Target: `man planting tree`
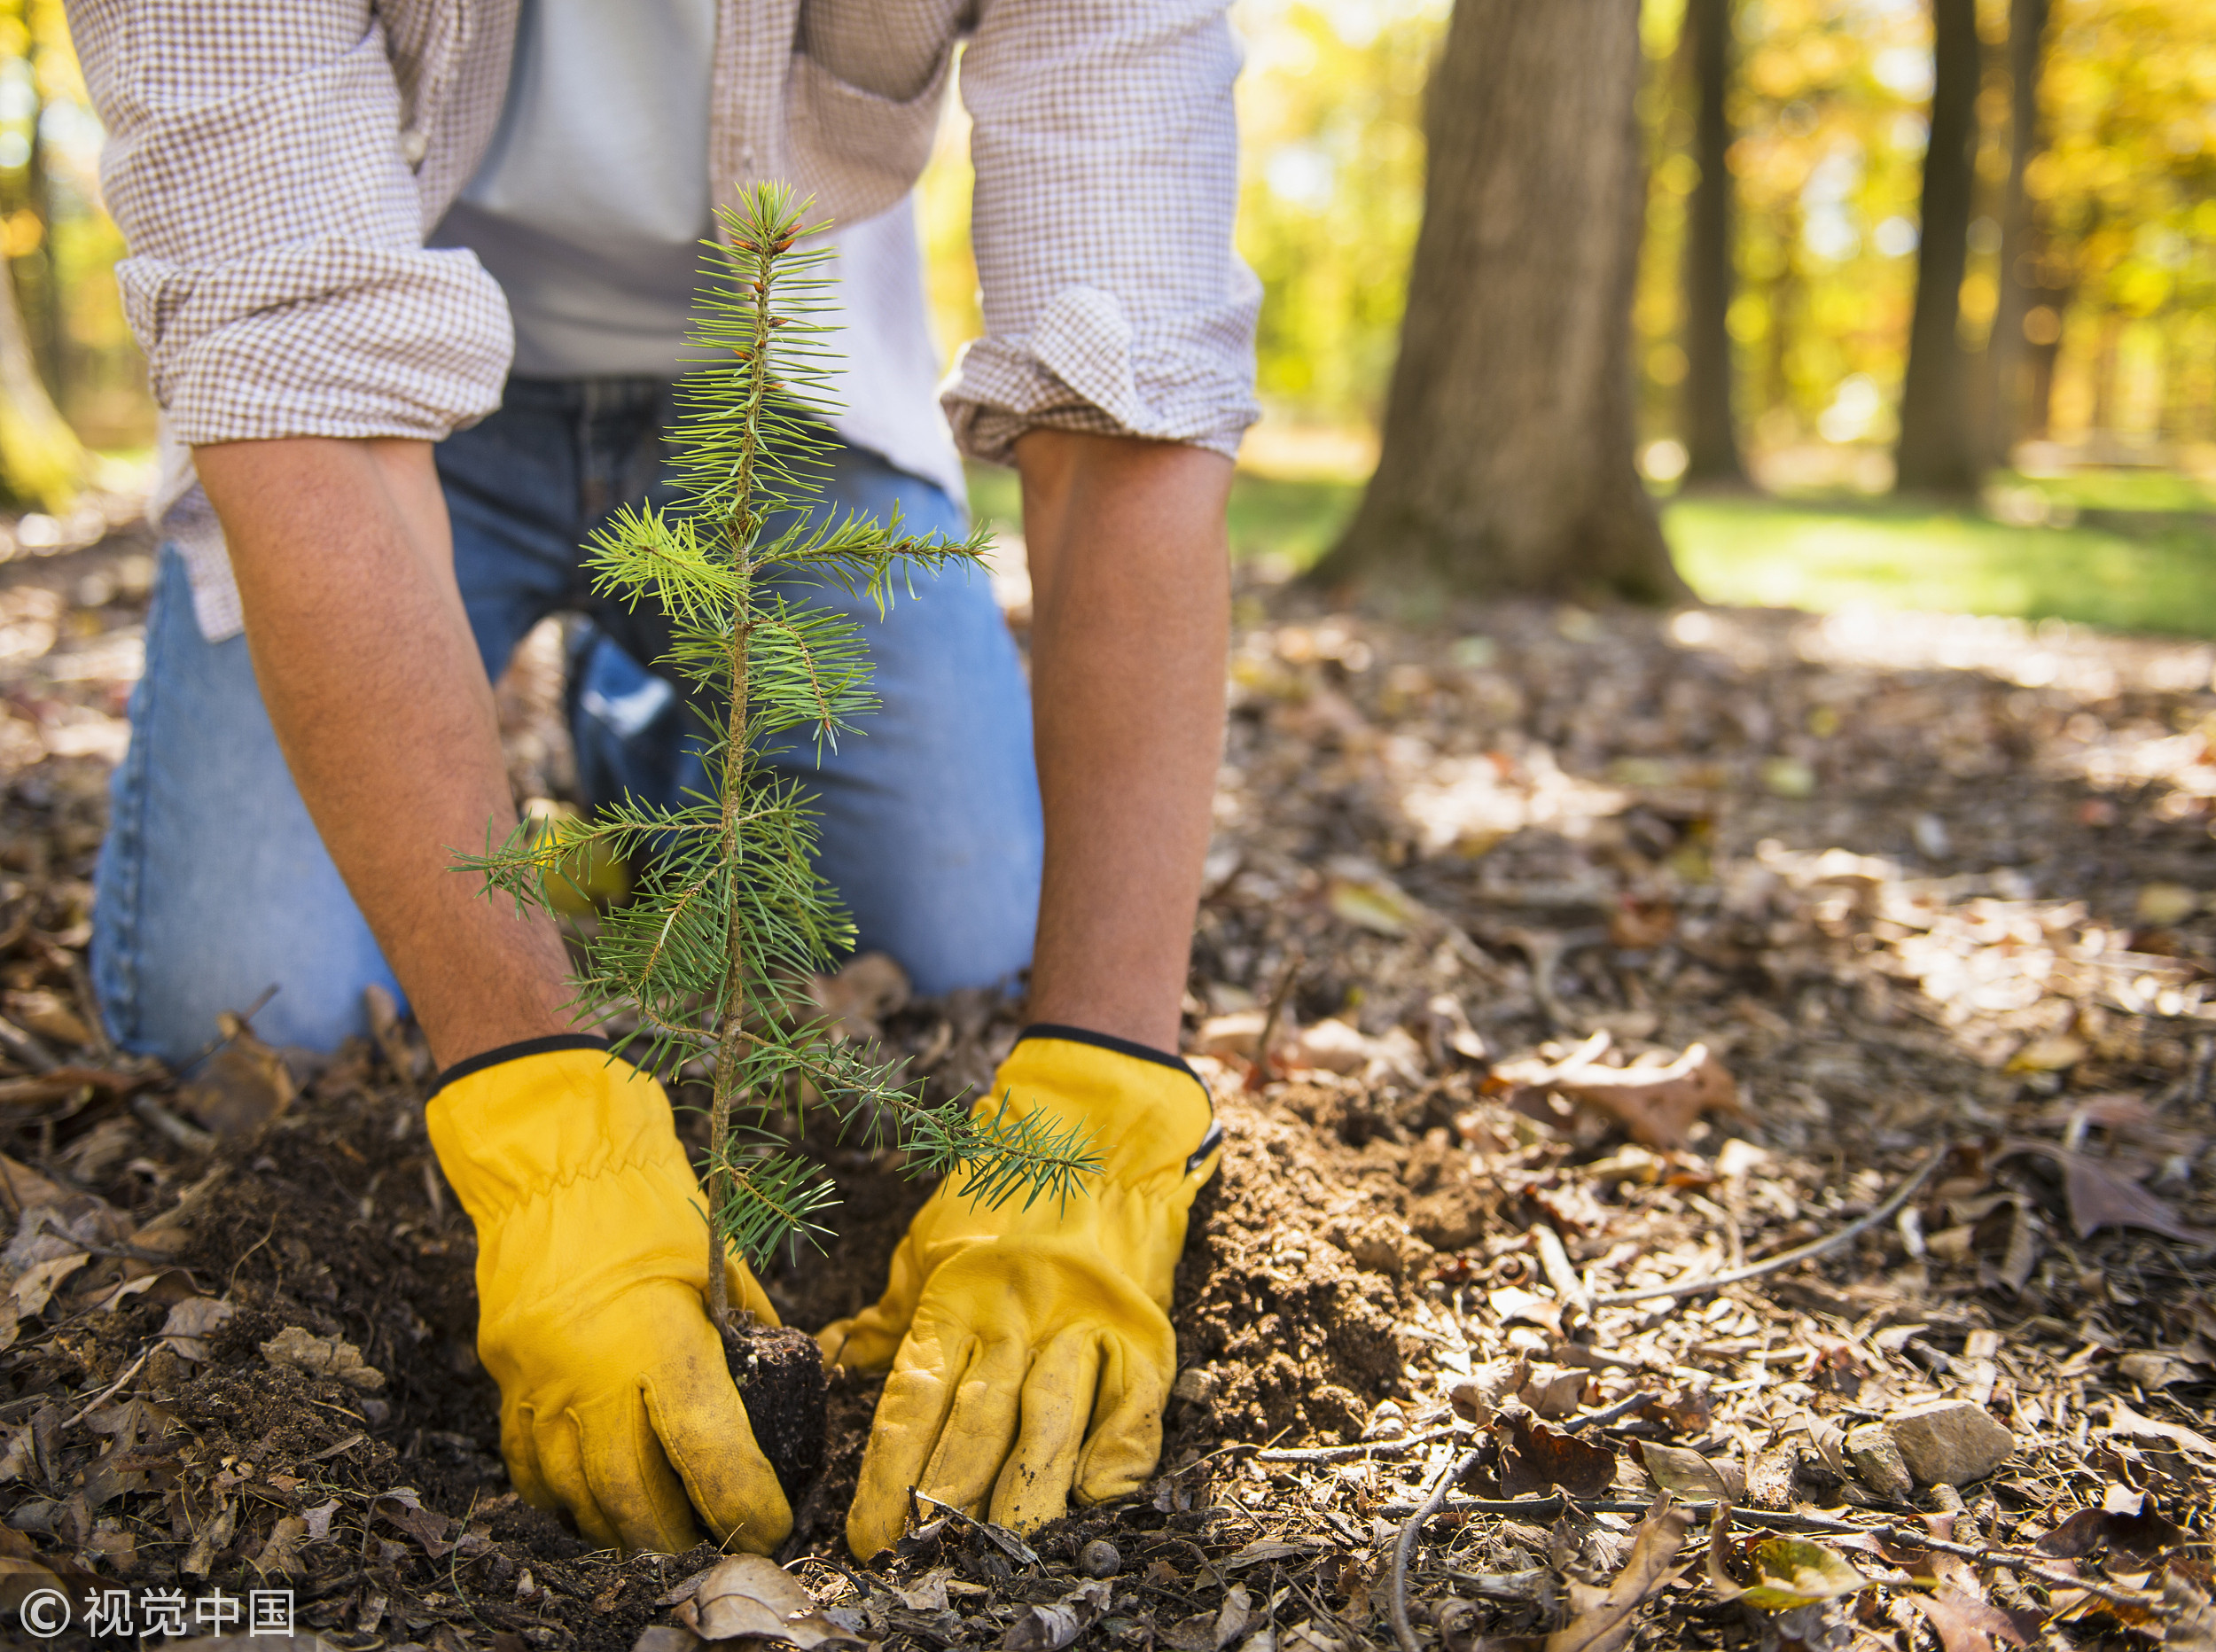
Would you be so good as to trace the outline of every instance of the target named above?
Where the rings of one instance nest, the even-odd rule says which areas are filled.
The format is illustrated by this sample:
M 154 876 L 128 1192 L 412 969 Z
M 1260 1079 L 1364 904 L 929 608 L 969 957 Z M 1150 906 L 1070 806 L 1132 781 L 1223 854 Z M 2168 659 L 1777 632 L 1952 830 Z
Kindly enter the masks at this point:
M 577 547 L 617 507 L 667 499 L 659 447 L 711 208 L 755 180 L 787 180 L 834 222 L 845 411 L 820 513 L 900 514 L 913 531 L 959 529 L 960 448 L 1020 471 L 1034 604 L 1031 693 L 984 584 L 930 578 L 866 629 L 884 708 L 862 740 L 774 755 L 817 793 L 823 871 L 854 915 L 862 945 L 891 952 L 925 993 L 1006 981 L 1028 963 L 1033 1019 L 994 1087 L 1090 1134 L 1105 1169 L 1069 1202 L 987 1209 L 940 1191 L 916 1219 L 878 1305 L 822 1334 L 827 1358 L 890 1373 L 847 1531 L 865 1556 L 899 1535 L 911 1491 L 1023 1526 L 1136 1487 L 1153 1466 L 1174 1350 L 1165 1313 L 1188 1205 L 1213 1165 L 1206 1093 L 1173 1053 L 1221 726 L 1229 456 L 1250 417 L 1254 284 L 1231 252 L 1234 47 L 1217 0 L 71 0 L 72 29 L 110 138 L 103 181 L 131 250 L 118 274 L 165 419 L 155 511 L 166 541 L 96 902 L 95 978 L 118 1041 L 181 1063 L 203 1048 L 217 1015 L 282 988 L 260 1021 L 273 1040 L 327 1048 L 357 1028 L 363 987 L 398 986 L 445 1068 L 429 1117 L 441 1165 L 479 1227 L 481 1352 L 502 1386 L 502 1448 L 519 1489 L 603 1543 L 680 1551 L 700 1535 L 767 1551 L 791 1528 L 704 1311 L 706 1234 L 662 1089 L 568 1027 L 565 952 L 551 923 L 484 900 L 453 859 L 513 822 L 488 681 L 545 613 L 581 612 L 569 691 L 581 779 L 592 797 L 677 800 L 702 773 L 683 688 L 651 670 L 667 639 L 589 591 Z M 984 323 L 935 409 L 909 189 L 928 152 L 956 39 L 964 37 Z M 767 1316 L 767 1299 L 734 1259 L 730 1294 Z

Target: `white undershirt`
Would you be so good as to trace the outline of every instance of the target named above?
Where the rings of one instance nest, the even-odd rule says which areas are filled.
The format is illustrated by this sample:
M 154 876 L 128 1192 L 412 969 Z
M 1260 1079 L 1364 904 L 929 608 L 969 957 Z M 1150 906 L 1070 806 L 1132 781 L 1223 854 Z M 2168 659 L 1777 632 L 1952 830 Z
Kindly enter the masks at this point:
M 476 174 L 431 238 L 430 245 L 469 247 L 503 289 L 515 324 L 514 372 L 524 377 L 675 376 L 684 358 L 688 310 L 700 270 L 700 241 L 713 234 L 708 160 L 716 0 L 522 0 L 509 87 L 495 134 Z M 963 474 L 934 393 L 940 363 L 925 303 L 912 198 L 876 218 L 836 230 L 831 300 L 847 360 L 835 425 L 847 439 L 963 496 Z

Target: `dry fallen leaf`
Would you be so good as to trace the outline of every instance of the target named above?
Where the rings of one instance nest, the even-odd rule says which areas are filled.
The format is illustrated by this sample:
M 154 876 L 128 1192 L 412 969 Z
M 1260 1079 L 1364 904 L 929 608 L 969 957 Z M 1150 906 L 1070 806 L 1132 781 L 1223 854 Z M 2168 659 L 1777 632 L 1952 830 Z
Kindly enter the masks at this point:
M 308 1523 L 297 1516 L 284 1516 L 276 1522 L 258 1555 L 254 1557 L 251 1563 L 260 1574 L 287 1573 L 300 1570 L 297 1550 L 308 1540 Z
M 1178 1652 L 1217 1652 L 1245 1633 L 1260 1617 L 1252 1609 L 1251 1595 L 1245 1588 L 1236 1586 L 1226 1591 L 1221 1608 L 1216 1612 L 1204 1612 L 1187 1617 L 1173 1626 L 1164 1637 L 1164 1643 Z
M 209 1056 L 194 1079 L 179 1087 L 178 1099 L 206 1127 L 228 1139 L 252 1134 L 279 1115 L 293 1099 L 296 1088 L 290 1071 L 277 1052 L 254 1037 L 239 1019 L 227 1012 L 217 1018 L 227 1040 Z
M 1333 914 L 1346 923 L 1389 938 L 1398 938 L 1408 933 L 1419 916 L 1410 901 L 1396 888 L 1380 880 L 1358 881 L 1344 877 L 1333 877 L 1328 887 L 1327 902 Z
M 2168 1617 L 2162 1634 L 2165 1652 L 2216 1652 L 2216 1602 L 2212 1602 L 2209 1594 L 2174 1569 L 2165 1571 L 2163 1590 L 2163 1604 Z
M 183 1358 L 201 1363 L 209 1363 L 213 1357 L 207 1338 L 238 1312 L 231 1303 L 205 1297 L 189 1297 L 171 1305 L 162 1328 L 161 1336 L 168 1345 Z
M 912 991 L 908 975 L 891 956 L 879 951 L 858 954 L 833 976 L 811 978 L 808 987 L 818 1010 L 841 1039 L 866 1040 L 879 1037 L 883 1018 L 906 1005 Z
M 2083 1040 L 2065 1033 L 2056 1033 L 2030 1040 L 2008 1060 L 2003 1070 L 2011 1073 L 2060 1071 L 2074 1066 L 2086 1056 L 2088 1048 Z
M 675 1614 L 686 1627 L 709 1641 L 741 1638 L 786 1640 L 803 1652 L 831 1643 L 855 1643 L 858 1638 L 840 1629 L 821 1613 L 812 1594 L 796 1579 L 763 1556 L 741 1554 L 721 1562 L 702 1578 L 691 1597 L 677 1605 Z
M 440 1560 L 451 1552 L 455 1546 L 448 1539 L 456 1523 L 447 1516 L 423 1508 L 418 1495 L 413 1490 L 400 1488 L 373 1499 L 370 1506 L 371 1516 L 386 1521 L 415 1539 L 431 1560 Z
M 2208 1367 L 2187 1361 L 2164 1351 L 2145 1351 L 2122 1356 L 2117 1362 L 2118 1374 L 2143 1389 L 2153 1390 L 2197 1381 Z
M 36 1313 L 43 1309 L 62 1281 L 91 1260 L 89 1252 L 73 1251 L 30 1265 L 16 1276 L 9 1289 L 18 1312 L 24 1314 Z
M 1997 1159 L 2029 1153 L 2048 1158 L 2062 1166 L 2072 1227 L 2080 1239 L 2104 1227 L 2139 1227 L 2186 1243 L 2204 1247 L 2216 1246 L 2216 1231 L 2198 1228 L 2180 1220 L 2173 1207 L 2092 1157 L 2033 1139 L 2011 1137 L 2004 1141 Z
M 1691 1502 L 1734 1502 L 1744 1486 L 1733 1484 L 1743 1478 L 1736 1464 L 1717 1465 L 1695 1451 L 1642 1441 L 1641 1449 L 1648 1473 L 1661 1488 Z
M 2126 1487 L 2111 1487 L 2102 1508 L 2077 1509 L 2034 1541 L 2033 1547 L 2040 1554 L 2072 1560 L 2091 1555 L 2107 1545 L 2132 1554 L 2151 1555 L 2182 1539 L 2181 1529 L 2153 1510 L 2147 1494 Z
M 1572 1579 L 1567 1586 L 1571 1621 L 1546 1639 L 1545 1652 L 1614 1652 L 1628 1641 L 1638 1608 L 1678 1576 L 1683 1568 L 1673 1564 L 1691 1522 L 1665 1492 L 1643 1517 L 1623 1567 L 1605 1589 Z
M 1939 1637 L 1944 1652 L 1997 1652 L 1997 1644 L 2023 1647 L 2028 1644 L 2016 1623 L 1999 1609 L 1949 1586 L 1931 1594 L 1911 1594 L 1908 1601 L 1923 1614 Z
M 1498 1475 L 1503 1496 L 1513 1498 L 1538 1493 L 1557 1487 L 1575 1499 L 1599 1498 L 1614 1481 L 1616 1453 L 1605 1446 L 1592 1444 L 1519 1413 L 1503 1418 L 1496 1426 L 1503 1446 Z
M 1871 1581 L 1834 1550 L 1810 1539 L 1780 1537 L 1756 1542 L 1752 1552 L 1757 1582 L 1742 1591 L 1738 1598 L 1758 1609 L 1775 1612 L 1790 1611 L 1855 1593 L 1869 1586 Z
M 7 993 L 5 1005 L 9 1017 L 39 1037 L 81 1048 L 93 1042 L 91 1032 L 74 1008 L 58 994 L 45 988 Z
M 2109 1400 L 2111 1431 L 2183 1448 L 2197 1455 L 2216 1461 L 2216 1441 L 2189 1429 L 2142 1415 L 2117 1399 Z
M 1610 1067 L 1598 1061 L 1611 1041 L 1603 1032 L 1557 1064 L 1536 1061 L 1505 1064 L 1494 1069 L 1494 1079 L 1532 1093 L 1549 1092 L 1600 1108 L 1618 1119 L 1635 1141 L 1652 1148 L 1675 1150 L 1689 1144 L 1691 1126 L 1706 1112 L 1740 1112 L 1736 1081 L 1704 1043 L 1695 1043 L 1668 1064 Z
M 294 1368 L 309 1375 L 331 1377 L 362 1392 L 374 1392 L 385 1387 L 385 1373 L 364 1363 L 359 1348 L 335 1336 L 316 1337 L 297 1326 L 289 1326 L 259 1345 L 261 1353 L 273 1364 Z

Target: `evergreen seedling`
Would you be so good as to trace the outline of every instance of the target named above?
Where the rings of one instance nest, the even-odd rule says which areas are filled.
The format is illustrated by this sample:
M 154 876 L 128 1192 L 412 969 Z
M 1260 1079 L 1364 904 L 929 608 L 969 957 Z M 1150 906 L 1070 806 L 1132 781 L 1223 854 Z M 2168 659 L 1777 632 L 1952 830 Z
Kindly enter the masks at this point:
M 965 1195 L 995 1206 L 1016 1196 L 1065 1197 L 1099 1165 L 1088 1142 L 1039 1115 L 932 1105 L 894 1081 L 895 1066 L 790 1013 L 808 978 L 852 945 L 853 927 L 814 870 L 815 824 L 803 791 L 762 760 L 764 746 L 805 737 L 821 755 L 874 710 L 865 641 L 849 617 L 787 596 L 800 583 L 867 594 L 881 613 L 908 572 L 975 566 L 988 541 L 981 529 L 964 541 L 917 537 L 858 514 L 810 525 L 827 452 L 828 384 L 836 362 L 826 348 L 824 248 L 803 245 L 802 207 L 784 186 L 763 184 L 720 214 L 725 238 L 709 246 L 712 273 L 697 301 L 691 340 L 710 360 L 679 380 L 674 448 L 680 507 L 621 509 L 587 546 L 596 589 L 630 606 L 652 599 L 672 623 L 670 665 L 727 709 L 706 731 L 708 791 L 672 809 L 628 799 L 592 818 L 526 821 L 503 845 L 459 863 L 519 902 L 542 906 L 565 869 L 615 855 L 644 868 L 630 901 L 606 913 L 584 945 L 572 1009 L 584 1025 L 636 1013 L 615 1049 L 665 1075 L 695 1055 L 712 1062 L 709 1309 L 721 1332 L 733 1334 L 722 1258 L 728 1242 L 757 1264 L 787 1238 L 816 1232 L 831 1189 L 760 1123 L 772 1110 L 820 1101 L 846 1131 L 901 1146 L 917 1174 L 956 1173 Z

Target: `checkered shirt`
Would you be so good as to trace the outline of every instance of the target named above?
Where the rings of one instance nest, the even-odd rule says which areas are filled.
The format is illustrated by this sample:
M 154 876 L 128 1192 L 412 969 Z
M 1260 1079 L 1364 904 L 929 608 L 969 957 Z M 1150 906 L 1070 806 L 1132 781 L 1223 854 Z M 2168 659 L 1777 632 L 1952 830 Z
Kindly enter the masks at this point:
M 496 128 L 516 32 L 517 0 L 67 0 L 68 21 L 108 138 L 101 168 L 105 200 L 130 246 L 118 279 L 164 418 L 153 515 L 186 555 L 202 632 L 217 641 L 242 628 L 219 528 L 191 473 L 189 449 L 197 444 L 292 436 L 441 438 L 497 407 L 513 344 L 503 296 L 471 253 L 421 245 L 478 167 Z M 1220 0 L 720 0 L 710 174 L 737 187 L 767 177 L 791 182 L 833 221 L 855 225 L 902 205 L 928 157 L 957 40 L 977 180 L 971 220 L 986 332 L 965 347 L 940 398 L 959 448 L 972 457 L 1004 463 L 1018 435 L 1039 425 L 1167 440 L 1230 453 L 1252 417 L 1252 339 L 1260 288 L 1230 246 L 1237 185 L 1232 88 L 1239 57 Z M 869 301 L 868 270 L 847 274 L 848 304 Z

